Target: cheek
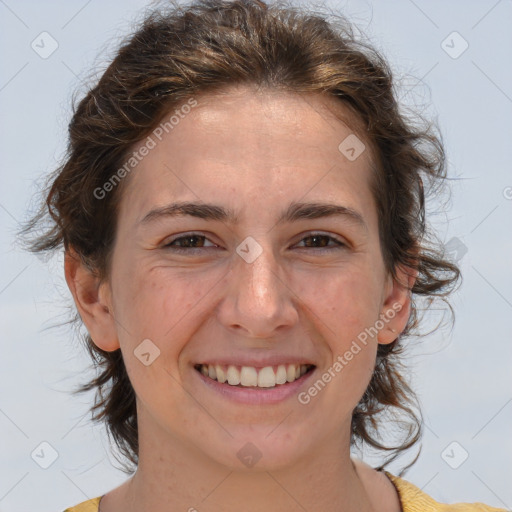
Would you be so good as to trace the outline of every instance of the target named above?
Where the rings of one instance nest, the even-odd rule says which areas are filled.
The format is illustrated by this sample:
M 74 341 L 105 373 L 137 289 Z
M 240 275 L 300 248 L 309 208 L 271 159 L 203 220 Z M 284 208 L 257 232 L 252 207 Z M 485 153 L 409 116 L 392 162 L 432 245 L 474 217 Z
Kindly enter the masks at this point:
M 201 277 L 185 273 L 179 274 L 171 269 L 162 266 L 134 275 L 122 285 L 120 292 L 121 299 L 116 302 L 119 318 L 124 320 L 131 335 L 137 339 L 152 338 L 158 344 L 168 344 L 169 338 L 175 338 L 173 331 L 180 328 L 180 324 L 187 315 L 191 314 L 214 284 L 215 279 L 209 279 L 206 275 Z
M 161 265 L 133 275 L 125 284 L 121 292 L 122 299 L 118 304 L 120 324 L 124 326 L 118 330 L 126 366 L 128 371 L 132 370 L 133 378 L 136 380 L 142 369 L 145 376 L 141 385 L 146 386 L 157 385 L 151 380 L 158 377 L 151 375 L 148 381 L 146 376 L 158 370 L 166 378 L 180 382 L 182 377 L 179 367 L 180 357 L 197 330 L 212 313 L 209 300 L 216 285 L 222 277 L 222 272 L 212 271 L 199 273 L 180 271 Z M 148 372 L 153 366 L 141 368 L 141 363 L 133 354 L 142 341 L 148 339 L 157 346 L 160 352 L 152 370 Z
M 318 378 L 322 380 L 330 390 L 326 395 L 330 402 L 329 408 L 339 417 L 346 415 L 356 406 L 367 387 L 374 369 L 377 347 L 376 331 L 372 328 L 379 318 L 380 310 L 378 283 L 367 269 L 359 269 L 352 267 L 348 273 L 339 268 L 331 273 L 317 274 L 314 286 L 302 285 L 298 294 L 309 310 L 308 317 L 313 323 L 308 329 L 310 337 L 320 346 L 327 349 L 327 357 Z M 302 283 L 310 283 L 314 280 L 303 278 Z
M 130 380 L 139 400 L 153 410 L 166 411 L 180 406 L 177 390 L 181 389 L 181 376 L 177 365 L 180 354 L 193 334 L 193 329 L 198 328 L 198 322 L 193 322 L 201 312 L 202 300 L 217 280 L 205 277 L 199 279 L 188 276 L 184 273 L 180 275 L 164 267 L 154 267 L 150 272 L 136 272 L 117 288 L 116 310 L 118 323 L 118 330 L 123 358 Z M 144 342 L 148 348 L 150 364 L 146 365 L 140 358 L 141 352 L 138 347 Z M 160 352 L 155 350 L 148 340 L 156 346 Z
M 304 272 L 299 275 L 294 276 L 293 290 L 299 299 L 307 308 L 308 318 L 315 322 L 315 326 L 324 336 L 333 350 L 344 351 L 346 344 L 359 335 L 364 329 L 373 325 L 380 315 L 380 298 L 382 291 L 379 287 L 379 283 L 369 267 L 362 264 L 338 268 L 317 270 L 310 272 Z

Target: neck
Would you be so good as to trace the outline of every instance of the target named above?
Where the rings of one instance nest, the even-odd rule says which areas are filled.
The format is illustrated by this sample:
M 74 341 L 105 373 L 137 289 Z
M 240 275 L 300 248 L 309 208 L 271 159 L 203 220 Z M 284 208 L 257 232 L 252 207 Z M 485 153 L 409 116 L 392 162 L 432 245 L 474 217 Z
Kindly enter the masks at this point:
M 101 501 L 100 512 L 106 512 L 150 510 L 154 512 L 168 512 L 169 508 L 193 512 L 234 512 L 242 509 L 247 512 L 275 512 L 285 510 L 292 512 L 374 512 L 370 499 L 351 459 L 348 439 L 343 443 L 336 440 L 312 447 L 310 451 L 286 467 L 275 468 L 256 465 L 244 470 L 230 468 L 218 463 L 181 440 L 169 439 L 169 432 L 160 432 L 160 436 L 152 432 L 152 436 L 140 435 L 139 460 L 137 472 L 119 488 L 106 495 Z

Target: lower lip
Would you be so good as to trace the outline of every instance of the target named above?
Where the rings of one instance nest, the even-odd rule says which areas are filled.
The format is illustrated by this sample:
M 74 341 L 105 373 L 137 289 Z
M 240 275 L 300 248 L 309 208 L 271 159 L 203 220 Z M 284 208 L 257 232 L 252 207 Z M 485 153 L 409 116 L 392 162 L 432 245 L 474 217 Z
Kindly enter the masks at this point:
M 298 394 L 299 390 L 310 378 L 315 372 L 316 368 L 307 372 L 298 379 L 290 383 L 282 384 L 272 388 L 264 388 L 252 387 L 248 388 L 232 386 L 224 382 L 224 384 L 205 376 L 199 371 L 194 368 L 193 370 L 205 385 L 214 391 L 233 401 L 243 404 L 256 405 L 262 405 L 280 403 Z

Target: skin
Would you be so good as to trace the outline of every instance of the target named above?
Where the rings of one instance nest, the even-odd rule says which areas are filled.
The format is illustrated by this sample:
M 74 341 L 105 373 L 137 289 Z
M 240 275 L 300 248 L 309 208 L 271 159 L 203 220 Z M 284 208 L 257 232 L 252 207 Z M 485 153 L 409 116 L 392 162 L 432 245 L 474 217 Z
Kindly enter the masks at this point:
M 70 251 L 65 258 L 65 276 L 81 316 L 97 346 L 108 351 L 120 348 L 136 395 L 140 449 L 138 469 L 134 476 L 102 498 L 101 512 L 148 510 L 155 512 L 196 509 L 205 512 L 246 511 L 400 511 L 397 492 L 385 475 L 350 457 L 350 417 L 371 379 L 378 344 L 391 343 L 405 327 L 410 313 L 410 292 L 415 278 L 398 269 L 399 282 L 391 279 L 385 269 L 380 248 L 376 207 L 370 191 L 371 163 L 370 144 L 356 161 L 349 161 L 337 148 L 357 124 L 355 119 L 347 125 L 331 113 L 336 110 L 350 121 L 350 112 L 332 98 L 267 91 L 259 92 L 245 86 L 227 89 L 224 94 L 197 97 L 199 104 L 152 149 L 131 174 L 121 200 L 111 274 L 106 282 L 99 282 Z M 400 310 L 308 405 L 300 404 L 296 396 L 276 405 L 239 405 L 206 388 L 192 365 L 232 353 L 281 353 L 300 355 L 315 363 L 317 379 L 346 351 L 359 334 L 399 303 Z M 238 224 L 187 217 L 165 218 L 143 226 L 138 223 L 152 208 L 180 200 L 214 203 L 239 212 Z M 367 230 L 347 218 L 329 217 L 276 225 L 279 214 L 292 201 L 334 203 L 352 208 L 363 216 Z M 179 254 L 162 245 L 191 232 L 207 237 L 194 240 L 195 252 Z M 133 353 L 143 339 L 149 339 L 160 349 L 160 356 L 147 367 Z M 248 235 L 260 243 L 262 254 L 249 264 L 235 250 Z M 236 455 L 248 441 L 256 446 L 262 458 L 250 469 Z M 344 242 L 345 246 L 305 238 L 317 231 Z

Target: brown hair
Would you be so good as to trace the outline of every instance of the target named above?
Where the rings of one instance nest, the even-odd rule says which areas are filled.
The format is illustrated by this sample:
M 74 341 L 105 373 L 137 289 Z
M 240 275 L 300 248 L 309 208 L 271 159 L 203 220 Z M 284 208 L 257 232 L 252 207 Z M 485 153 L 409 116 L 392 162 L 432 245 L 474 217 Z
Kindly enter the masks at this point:
M 401 263 L 419 272 L 412 291 L 412 311 L 405 330 L 392 344 L 379 346 L 374 374 L 352 417 L 352 441 L 394 453 L 386 464 L 418 441 L 422 432 L 421 414 L 416 397 L 403 376 L 403 338 L 419 326 L 417 299 L 427 299 L 427 306 L 438 296 L 451 308 L 445 297 L 455 288 L 460 276 L 458 268 L 444 257 L 440 245 L 428 231 L 425 219 L 425 184 L 432 190 L 439 190 L 446 177 L 444 152 L 440 135 L 429 125 L 409 121 L 401 111 L 395 96 L 391 70 L 385 60 L 372 46 L 357 39 L 350 24 L 340 15 L 331 24 L 322 16 L 304 12 L 283 2 L 270 5 L 261 0 L 199 0 L 187 6 L 171 5 L 148 14 L 139 29 L 122 44 L 115 58 L 96 85 L 89 90 L 75 109 L 69 128 L 68 154 L 64 164 L 49 177 L 44 203 L 36 216 L 26 224 L 23 234 L 30 233 L 41 220 L 49 217 L 51 224 L 44 233 L 30 242 L 29 250 L 37 252 L 74 249 L 86 265 L 102 279 L 107 279 L 115 235 L 117 208 L 126 179 L 100 200 L 94 192 L 105 184 L 126 160 L 134 145 L 150 134 L 166 114 L 191 98 L 236 84 L 248 84 L 297 93 L 321 93 L 335 98 L 354 112 L 364 127 L 364 136 L 376 154 L 372 191 L 377 206 L 382 253 L 387 270 L 396 278 L 395 267 Z M 138 436 L 135 394 L 127 374 L 120 350 L 106 352 L 98 348 L 87 334 L 84 340 L 99 375 L 76 391 L 80 392 L 97 388 L 95 402 L 91 409 L 95 422 L 104 419 L 109 433 L 124 456 L 135 466 L 138 462 Z M 405 415 L 401 425 L 406 427 L 400 443 L 389 447 L 382 439 L 379 425 L 390 411 L 397 411 L 396 420 Z M 72 321 L 81 324 L 76 312 Z

